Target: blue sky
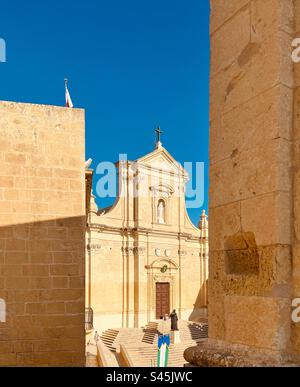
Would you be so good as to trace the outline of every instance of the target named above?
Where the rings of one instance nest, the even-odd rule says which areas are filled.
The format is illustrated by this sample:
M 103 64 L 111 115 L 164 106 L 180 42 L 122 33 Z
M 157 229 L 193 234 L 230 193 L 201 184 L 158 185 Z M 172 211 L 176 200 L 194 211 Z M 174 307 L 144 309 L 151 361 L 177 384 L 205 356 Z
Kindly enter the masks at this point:
M 75 106 L 86 108 L 86 156 L 93 158 L 95 167 L 100 161 L 117 161 L 119 153 L 127 153 L 129 159 L 133 160 L 153 150 L 155 128 L 159 125 L 164 132 L 163 144 L 179 162 L 206 162 L 205 197 L 204 206 L 207 210 L 208 181 L 207 174 L 208 161 L 209 93 L 209 0 L 105 0 L 71 1 L 45 0 L 41 2 L 34 0 L 21 1 L 12 0 L 1 3 L 0 22 L 0 37 L 7 41 L 7 63 L 0 63 L 0 99 L 23 102 L 64 105 L 64 78 L 69 77 L 69 88 Z M 201 212 L 201 208 L 188 211 L 192 220 L 196 224 Z M 101 199 L 98 204 L 105 207 L 109 201 Z

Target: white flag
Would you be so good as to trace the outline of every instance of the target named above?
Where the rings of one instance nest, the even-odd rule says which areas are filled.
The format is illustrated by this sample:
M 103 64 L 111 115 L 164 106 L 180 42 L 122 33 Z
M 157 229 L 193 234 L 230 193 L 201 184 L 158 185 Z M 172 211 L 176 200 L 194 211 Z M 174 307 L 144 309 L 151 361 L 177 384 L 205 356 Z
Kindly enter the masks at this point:
M 66 95 L 65 93 L 66 99 L 66 107 L 71 108 L 75 107 L 74 106 L 72 102 L 72 100 L 67 86 L 67 82 L 66 84 Z

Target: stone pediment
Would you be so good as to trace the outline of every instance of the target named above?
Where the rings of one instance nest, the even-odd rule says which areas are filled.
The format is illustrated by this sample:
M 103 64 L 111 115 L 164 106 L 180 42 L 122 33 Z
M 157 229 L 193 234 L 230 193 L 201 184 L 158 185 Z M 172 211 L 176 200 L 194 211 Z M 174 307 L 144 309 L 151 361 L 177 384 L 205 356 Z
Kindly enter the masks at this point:
M 153 152 L 137 160 L 138 165 L 143 165 L 154 169 L 161 170 L 165 172 L 177 175 L 184 175 L 188 179 L 188 174 L 184 169 L 170 154 L 165 148 L 161 147 L 162 148 L 157 149 Z

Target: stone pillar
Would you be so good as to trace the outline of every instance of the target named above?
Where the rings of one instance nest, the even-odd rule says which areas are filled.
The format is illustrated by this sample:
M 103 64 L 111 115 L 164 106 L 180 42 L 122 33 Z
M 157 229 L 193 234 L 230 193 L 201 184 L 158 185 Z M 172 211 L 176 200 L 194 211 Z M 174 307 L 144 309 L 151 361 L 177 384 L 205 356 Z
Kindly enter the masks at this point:
M 298 223 L 299 158 L 299 135 L 293 125 L 293 107 L 295 103 L 295 127 L 299 121 L 298 94 L 293 74 L 293 62 L 291 58 L 291 48 L 295 26 L 300 17 L 298 1 L 286 0 L 211 0 L 211 67 L 210 152 L 211 156 L 210 175 L 210 257 L 209 290 L 209 340 L 200 348 L 186 350 L 185 358 L 195 365 L 249 365 L 282 364 L 289 361 L 298 361 L 297 352 L 300 340 L 295 338 L 299 328 L 294 327 L 291 320 L 291 301 L 300 291 L 299 284 L 293 288 L 293 277 L 296 285 L 299 270 Z
M 293 284 L 293 298 L 300 298 L 300 219 L 300 151 L 300 117 L 299 113 L 300 103 L 300 62 L 294 63 L 294 90 L 293 135 L 293 183 L 293 235 L 294 239 L 293 250 L 293 260 L 292 264 L 293 270 L 292 274 Z M 292 325 L 291 347 L 293 358 L 300 358 L 300 323 Z M 300 1 L 294 1 L 294 33 L 293 37 L 299 39 L 300 37 Z

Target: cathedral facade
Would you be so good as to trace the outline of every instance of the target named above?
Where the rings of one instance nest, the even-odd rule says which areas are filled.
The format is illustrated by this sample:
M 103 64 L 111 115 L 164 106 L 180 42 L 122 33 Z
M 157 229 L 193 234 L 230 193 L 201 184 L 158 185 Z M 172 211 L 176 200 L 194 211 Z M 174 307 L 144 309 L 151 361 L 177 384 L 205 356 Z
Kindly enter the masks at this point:
M 189 178 L 185 170 L 180 166 L 163 146 L 158 142 L 155 151 L 133 162 L 127 161 L 118 163 L 119 189 L 118 197 L 113 207 L 98 209 L 92 195 L 88 216 L 86 263 L 86 305 L 93 310 L 94 328 L 99 332 L 109 328 L 128 328 L 145 326 L 149 322 L 163 317 L 175 309 L 181 319 L 196 321 L 206 315 L 207 302 L 208 256 L 208 226 L 207 217 L 203 210 L 198 229 L 193 225 L 187 214 L 185 198 L 185 185 Z

